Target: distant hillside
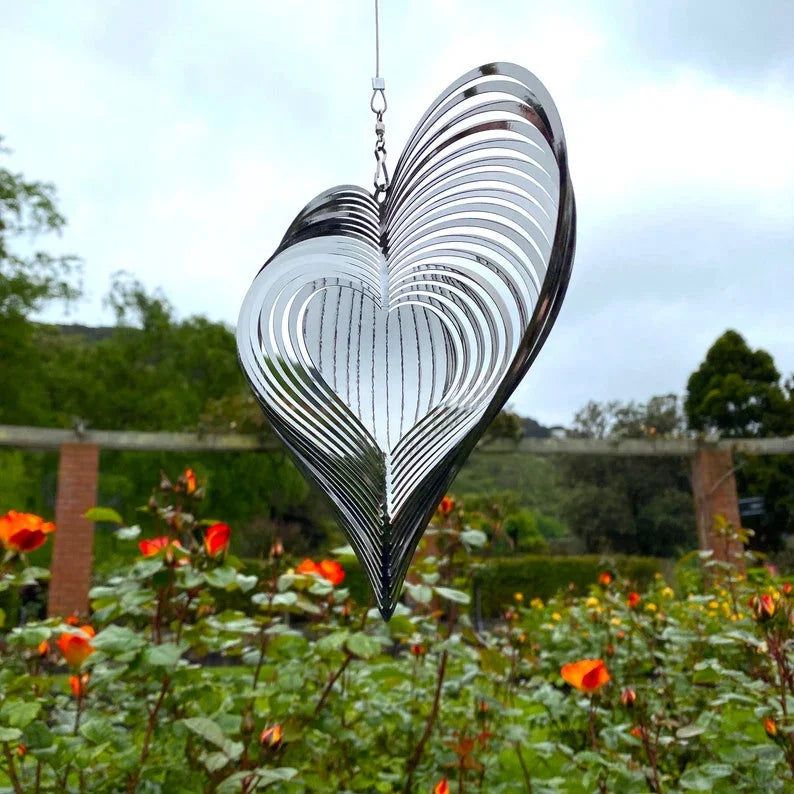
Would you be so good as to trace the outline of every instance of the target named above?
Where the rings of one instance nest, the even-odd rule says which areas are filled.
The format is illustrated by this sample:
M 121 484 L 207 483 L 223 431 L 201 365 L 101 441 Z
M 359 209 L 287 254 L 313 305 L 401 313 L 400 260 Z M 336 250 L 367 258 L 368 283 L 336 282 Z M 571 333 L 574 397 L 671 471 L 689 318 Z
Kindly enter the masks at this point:
M 95 342 L 103 340 L 111 336 L 117 328 L 110 326 L 92 327 L 79 324 L 58 324 L 51 327 L 57 328 L 64 336 L 79 337 L 88 342 Z

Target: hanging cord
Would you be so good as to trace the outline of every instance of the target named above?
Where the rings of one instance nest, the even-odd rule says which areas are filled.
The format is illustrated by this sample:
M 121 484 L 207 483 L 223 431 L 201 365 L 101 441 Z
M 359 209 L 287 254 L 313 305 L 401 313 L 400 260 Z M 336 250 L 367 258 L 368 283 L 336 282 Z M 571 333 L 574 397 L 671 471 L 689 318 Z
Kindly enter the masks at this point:
M 376 160 L 376 166 L 374 178 L 375 198 L 378 202 L 384 201 L 389 182 L 389 176 L 385 162 L 387 153 L 385 145 L 385 125 L 383 118 L 387 108 L 387 103 L 385 93 L 385 79 L 380 76 L 379 17 L 379 0 L 374 0 L 375 10 L 375 75 L 372 79 L 372 87 L 373 91 L 369 107 L 376 116 L 375 130 L 376 136 L 376 142 L 374 152 Z

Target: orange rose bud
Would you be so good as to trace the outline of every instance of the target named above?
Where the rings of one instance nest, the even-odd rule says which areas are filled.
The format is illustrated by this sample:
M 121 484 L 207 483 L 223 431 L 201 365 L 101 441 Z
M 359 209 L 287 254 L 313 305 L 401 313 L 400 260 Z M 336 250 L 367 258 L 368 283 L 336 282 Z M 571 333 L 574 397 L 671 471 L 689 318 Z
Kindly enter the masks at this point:
M 71 626 L 78 626 L 80 622 L 80 617 L 76 614 L 72 614 L 65 619 L 66 623 Z
M 185 490 L 188 495 L 192 494 L 196 491 L 197 485 L 197 479 L 194 471 L 190 468 L 186 468 L 183 474 L 183 478 L 185 485 Z
M 446 778 L 442 778 L 435 786 L 433 790 L 433 794 L 450 794 L 450 790 L 448 781 Z
M 631 688 L 624 688 L 620 696 L 620 700 L 622 705 L 627 708 L 632 708 L 636 702 L 637 696 L 635 691 Z
M 560 671 L 562 678 L 569 684 L 580 691 L 595 692 L 610 681 L 611 677 L 602 659 L 585 659 L 564 665 Z
M 769 620 L 774 616 L 776 609 L 776 605 L 772 596 L 768 594 L 763 594 L 752 597 L 749 603 L 755 618 L 758 622 L 764 622 Z
M 766 717 L 763 721 L 763 726 L 766 733 L 769 738 L 776 738 L 778 731 L 777 725 L 774 719 L 770 717 Z
M 617 640 L 622 640 L 624 639 L 626 635 L 625 631 L 621 630 L 619 630 L 615 635 Z
M 598 576 L 598 582 L 602 587 L 606 587 L 610 585 L 614 578 L 611 572 L 607 571 L 602 571 Z
M 33 551 L 43 545 L 46 540 L 47 535 L 55 531 L 55 523 L 47 522 L 42 518 L 34 514 L 17 512 L 12 510 L 0 517 L 0 541 L 8 551 L 16 553 L 25 553 Z
M 790 582 L 786 582 L 782 584 L 781 590 L 784 595 L 790 595 L 792 591 L 792 585 Z
M 48 641 L 44 640 L 38 644 L 38 648 L 37 648 L 39 656 L 44 657 L 48 655 L 50 651 L 50 646 Z
M 95 650 L 88 637 L 93 636 L 93 629 L 90 627 L 85 627 L 90 629 L 90 633 L 81 631 L 73 633 L 65 633 L 60 636 L 57 642 L 59 648 L 66 662 L 72 667 L 79 668 L 83 663 Z
M 230 527 L 224 523 L 216 523 L 209 527 L 205 533 L 204 544 L 206 551 L 208 555 L 214 557 L 223 552 L 228 548 L 231 531 Z
M 444 496 L 439 505 L 438 510 L 443 516 L 447 516 L 451 514 L 455 507 L 455 500 L 449 496 Z
M 23 744 L 19 744 L 16 748 L 16 755 L 21 758 L 27 754 L 27 746 Z
M 146 557 L 154 556 L 169 546 L 171 541 L 169 537 L 165 536 L 160 536 L 152 539 L 144 539 L 140 540 L 138 545 L 141 553 Z
M 260 745 L 267 749 L 276 750 L 281 746 L 283 739 L 283 733 L 281 724 L 277 724 L 263 729 L 260 735 Z
M 319 575 L 319 567 L 310 558 L 306 558 L 296 567 L 296 573 L 304 575 L 314 574 Z
M 631 591 L 628 596 L 627 601 L 627 605 L 631 608 L 635 608 L 639 604 L 641 600 L 641 596 L 635 591 Z
M 634 737 L 640 739 L 644 737 L 645 733 L 643 727 L 636 725 L 631 728 L 629 733 Z
M 74 697 L 78 698 L 83 697 L 86 693 L 89 680 L 89 676 L 87 673 L 80 676 L 76 675 L 71 675 L 69 678 L 69 683 L 71 691 Z
M 281 540 L 277 538 L 273 542 L 270 548 L 270 557 L 273 559 L 278 559 L 282 557 L 284 553 L 284 548 L 283 544 Z
M 411 654 L 416 657 L 420 657 L 426 654 L 426 650 L 425 646 L 419 643 L 411 644 L 410 650 Z
M 335 586 L 339 585 L 345 578 L 345 573 L 344 569 L 338 562 L 331 560 L 324 560 L 319 563 L 318 569 L 319 575 Z

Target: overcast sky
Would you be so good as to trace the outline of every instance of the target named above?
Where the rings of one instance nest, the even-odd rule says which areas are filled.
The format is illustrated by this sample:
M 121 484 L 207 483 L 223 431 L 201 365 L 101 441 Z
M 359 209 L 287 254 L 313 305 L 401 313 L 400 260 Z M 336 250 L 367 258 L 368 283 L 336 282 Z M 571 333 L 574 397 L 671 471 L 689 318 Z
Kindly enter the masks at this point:
M 462 72 L 491 60 L 512 60 L 535 72 L 553 94 L 565 127 L 579 219 L 576 262 L 566 303 L 540 357 L 511 400 L 512 408 L 548 423 L 565 423 L 589 399 L 644 399 L 655 393 L 683 392 L 688 375 L 717 336 L 729 326 L 772 353 L 784 374 L 794 371 L 794 8 L 790 0 L 731 0 L 574 2 L 513 0 L 382 0 L 382 69 L 388 89 L 387 142 L 393 165 L 406 136 L 435 95 Z M 4 163 L 29 177 L 55 181 L 69 228 L 51 247 L 83 257 L 86 294 L 67 321 L 101 325 L 112 319 L 101 303 L 114 270 L 129 270 L 149 287 L 162 287 L 182 317 L 198 313 L 233 324 L 248 284 L 303 204 L 323 189 L 341 183 L 371 184 L 373 165 L 369 88 L 374 66 L 372 0 L 129 2 L 0 2 L 0 132 L 13 153 Z

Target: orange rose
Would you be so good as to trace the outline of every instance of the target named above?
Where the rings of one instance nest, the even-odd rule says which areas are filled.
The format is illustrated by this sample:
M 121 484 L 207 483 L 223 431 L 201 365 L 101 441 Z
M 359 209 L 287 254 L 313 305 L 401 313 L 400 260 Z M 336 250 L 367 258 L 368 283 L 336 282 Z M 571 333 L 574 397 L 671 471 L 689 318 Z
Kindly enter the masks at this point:
M 283 739 L 283 732 L 281 724 L 276 724 L 266 728 L 260 733 L 260 745 L 267 749 L 276 750 L 281 746 Z
M 216 523 L 209 527 L 205 533 L 204 544 L 206 551 L 208 555 L 214 557 L 223 552 L 228 548 L 231 531 L 229 525 L 222 523 Z
M 43 518 L 34 514 L 22 513 L 13 510 L 0 517 L 0 540 L 7 550 L 18 553 L 25 553 L 35 550 L 44 544 L 47 535 L 55 531 L 55 524 L 51 522 L 45 522 Z
M 72 667 L 79 668 L 88 656 L 90 656 L 95 650 L 93 646 L 90 642 L 90 637 L 94 636 L 94 631 L 92 627 L 87 626 L 80 629 L 78 632 L 61 634 L 57 643 L 59 648 L 67 663 Z
M 573 687 L 581 691 L 594 692 L 610 681 L 611 677 L 602 659 L 585 659 L 564 665 L 560 671 L 562 678 Z
M 778 729 L 775 720 L 770 717 L 766 717 L 763 721 L 763 726 L 765 731 L 769 738 L 775 738 L 778 733 Z
M 446 778 L 442 778 L 436 785 L 433 790 L 433 794 L 450 794 L 450 790 L 448 781 Z
M 439 505 L 438 510 L 443 516 L 447 516 L 451 514 L 455 507 L 455 501 L 452 497 L 448 496 L 444 496 Z
M 641 602 L 641 596 L 637 592 L 633 591 L 628 594 L 627 604 L 630 608 L 634 608 Z
M 318 565 L 308 558 L 306 558 L 296 567 L 296 573 L 304 575 L 314 574 L 319 575 L 319 569 Z
M 324 560 L 319 563 L 318 569 L 319 575 L 335 586 L 339 585 L 345 578 L 345 572 L 343 568 L 338 562 L 331 560 Z
M 621 703 L 624 707 L 629 708 L 633 707 L 636 701 L 637 697 L 635 690 L 631 688 L 626 688 L 621 692 L 620 699 Z
M 86 693 L 89 680 L 89 675 L 86 673 L 80 676 L 72 674 L 69 678 L 69 683 L 71 691 L 74 697 L 79 698 L 83 697 Z
M 169 546 L 171 542 L 170 538 L 166 536 L 161 536 L 151 539 L 142 539 L 138 544 L 140 552 L 147 557 L 153 556 Z
M 612 582 L 614 577 L 611 572 L 607 571 L 602 571 L 598 577 L 598 582 L 601 586 L 606 587 Z
M 186 493 L 189 495 L 193 494 L 196 490 L 197 486 L 197 479 L 194 471 L 190 468 L 186 468 L 183 474 L 183 481 L 184 479 Z
M 750 605 L 756 620 L 760 622 L 764 622 L 770 619 L 774 616 L 776 609 L 776 605 L 772 596 L 768 594 L 763 594 L 753 597 L 750 601 Z
M 411 654 L 417 657 L 423 656 L 426 652 L 425 646 L 419 643 L 411 644 L 410 650 Z
M 48 655 L 50 651 L 50 647 L 49 643 L 45 640 L 44 640 L 38 644 L 38 650 L 39 656 L 44 657 Z
M 630 729 L 629 733 L 634 737 L 639 739 L 643 739 L 645 735 L 644 727 L 636 725 Z

